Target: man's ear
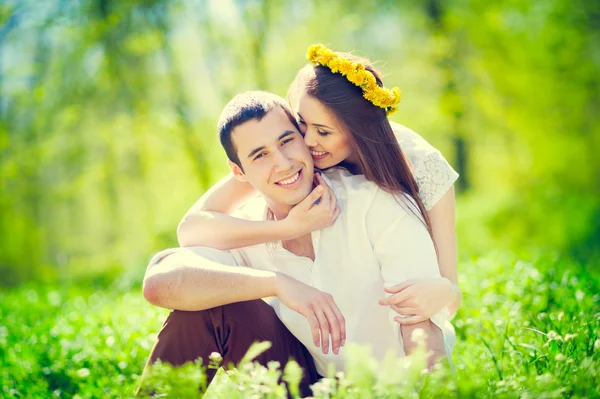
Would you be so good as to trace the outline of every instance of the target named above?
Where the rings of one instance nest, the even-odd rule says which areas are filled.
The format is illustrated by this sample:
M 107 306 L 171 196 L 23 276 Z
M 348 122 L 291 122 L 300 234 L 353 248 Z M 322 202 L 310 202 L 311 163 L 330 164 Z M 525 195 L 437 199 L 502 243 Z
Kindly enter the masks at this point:
M 228 160 L 228 164 L 231 171 L 236 179 L 242 182 L 247 182 L 246 176 L 240 166 L 230 160 Z

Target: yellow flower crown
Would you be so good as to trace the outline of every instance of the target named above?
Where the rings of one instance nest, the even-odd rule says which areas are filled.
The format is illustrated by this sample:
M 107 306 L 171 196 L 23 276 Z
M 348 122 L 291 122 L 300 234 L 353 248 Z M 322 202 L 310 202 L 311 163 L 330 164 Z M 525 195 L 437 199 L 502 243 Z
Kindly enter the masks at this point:
M 397 111 L 397 106 L 400 101 L 401 93 L 399 88 L 395 87 L 390 90 L 377 85 L 375 76 L 370 72 L 366 70 L 364 65 L 358 62 L 353 62 L 346 58 L 340 56 L 330 49 L 320 43 L 309 47 L 307 53 L 307 60 L 316 65 L 321 65 L 327 67 L 334 73 L 339 73 L 346 77 L 348 81 L 357 86 L 361 87 L 363 91 L 363 97 L 375 105 L 386 110 L 386 115 L 390 115 Z

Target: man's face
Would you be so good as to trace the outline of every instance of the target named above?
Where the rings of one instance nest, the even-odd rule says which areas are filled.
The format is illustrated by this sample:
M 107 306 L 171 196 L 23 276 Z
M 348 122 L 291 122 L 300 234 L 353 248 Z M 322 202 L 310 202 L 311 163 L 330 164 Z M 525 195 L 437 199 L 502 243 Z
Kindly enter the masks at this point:
M 260 121 L 252 120 L 236 127 L 232 133 L 232 140 L 237 152 L 243 171 L 234 164 L 230 163 L 232 170 L 238 179 L 251 183 L 265 198 L 271 207 L 291 207 L 302 201 L 312 190 L 314 168 L 312 158 L 305 144 L 301 135 L 282 109 L 274 106 Z

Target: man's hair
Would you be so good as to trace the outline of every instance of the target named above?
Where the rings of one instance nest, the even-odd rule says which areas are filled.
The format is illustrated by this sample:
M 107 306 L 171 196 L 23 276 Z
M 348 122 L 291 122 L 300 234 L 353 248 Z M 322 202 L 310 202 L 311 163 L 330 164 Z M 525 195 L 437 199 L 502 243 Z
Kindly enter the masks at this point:
M 228 159 L 243 169 L 240 162 L 237 150 L 232 140 L 232 133 L 235 128 L 249 121 L 254 120 L 260 121 L 271 110 L 276 107 L 281 108 L 285 113 L 297 130 L 299 130 L 297 122 L 287 102 L 282 98 L 274 94 L 262 91 L 249 91 L 237 95 L 225 106 L 219 118 L 218 127 L 219 139 L 227 155 Z

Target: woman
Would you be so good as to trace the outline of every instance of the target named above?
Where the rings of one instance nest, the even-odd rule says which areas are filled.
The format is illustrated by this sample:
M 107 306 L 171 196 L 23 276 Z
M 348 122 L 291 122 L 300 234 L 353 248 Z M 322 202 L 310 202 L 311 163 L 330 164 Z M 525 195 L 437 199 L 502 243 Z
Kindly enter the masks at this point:
M 387 116 L 396 110 L 400 97 L 399 89 L 384 90 L 380 75 L 367 60 L 345 53 L 335 53 L 321 44 L 309 47 L 307 58 L 312 63 L 300 70 L 290 88 L 288 95 L 291 107 L 297 111 L 299 127 L 310 150 L 317 168 L 324 169 L 338 165 L 345 167 L 353 173 L 362 174 L 387 192 L 414 197 L 419 209 L 415 211 L 427 226 L 437 248 L 441 278 L 409 281 L 385 290 L 392 295 L 395 310 L 404 317 L 396 319 L 401 324 L 413 324 L 424 320 L 447 306 L 453 315 L 460 304 L 461 297 L 457 282 L 453 184 L 458 176 L 439 153 L 415 133 L 396 123 L 393 130 Z M 200 198 L 184 217 L 178 229 L 178 238 L 181 246 L 206 246 L 221 249 L 230 249 L 274 241 L 292 239 L 326 227 L 334 221 L 340 211 L 324 204 L 314 203 L 310 196 L 292 210 L 287 218 L 282 220 L 248 221 L 229 216 L 254 194 L 252 186 L 235 180 L 231 175 L 223 179 Z M 321 186 L 314 189 L 331 192 L 322 179 L 318 179 Z M 413 175 L 403 149 L 414 167 Z M 402 309 L 411 308 L 410 314 Z

